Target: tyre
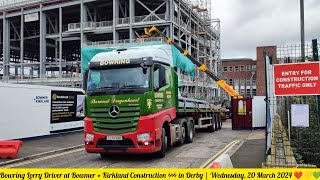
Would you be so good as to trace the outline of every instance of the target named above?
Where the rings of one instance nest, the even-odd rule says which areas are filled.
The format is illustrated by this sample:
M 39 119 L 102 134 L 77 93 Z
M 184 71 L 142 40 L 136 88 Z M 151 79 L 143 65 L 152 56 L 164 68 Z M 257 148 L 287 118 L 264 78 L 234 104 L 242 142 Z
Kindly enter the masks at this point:
M 156 156 L 159 158 L 164 158 L 166 154 L 168 140 L 167 139 L 166 131 L 165 128 L 162 128 L 161 143 L 161 149 L 160 151 L 156 153 Z
M 106 153 L 100 153 L 101 158 L 107 158 L 108 156 L 108 154 Z
M 187 134 L 186 138 L 186 142 L 188 143 L 192 143 L 194 138 L 195 132 L 195 130 L 194 125 L 192 121 L 190 121 L 190 127 Z
M 179 141 L 177 141 L 177 145 L 180 146 L 184 144 L 186 139 L 187 133 L 187 128 L 186 123 L 182 122 L 181 127 L 180 125 L 181 129 L 181 135 Z
M 209 132 L 214 132 L 216 129 L 216 119 L 215 121 L 216 118 L 213 112 L 212 115 L 212 123 L 208 128 Z
M 215 131 L 218 131 L 219 127 L 218 129 L 219 119 L 219 115 L 217 114 L 213 115 L 215 116 Z
M 219 116 L 218 114 L 218 129 L 221 129 L 222 127 L 222 121 L 220 117 Z

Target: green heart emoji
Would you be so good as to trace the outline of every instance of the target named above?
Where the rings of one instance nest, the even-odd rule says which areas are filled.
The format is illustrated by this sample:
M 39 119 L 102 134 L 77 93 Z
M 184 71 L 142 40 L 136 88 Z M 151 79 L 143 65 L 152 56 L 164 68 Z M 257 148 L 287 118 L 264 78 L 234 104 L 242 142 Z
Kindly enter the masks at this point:
M 320 178 L 320 172 L 313 172 L 313 176 L 317 179 L 319 176 Z

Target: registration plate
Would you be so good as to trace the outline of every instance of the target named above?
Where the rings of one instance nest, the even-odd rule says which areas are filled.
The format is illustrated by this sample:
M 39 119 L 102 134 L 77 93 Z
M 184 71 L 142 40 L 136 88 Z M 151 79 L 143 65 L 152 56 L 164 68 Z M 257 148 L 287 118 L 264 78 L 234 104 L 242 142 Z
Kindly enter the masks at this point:
M 109 140 L 115 141 L 122 140 L 123 140 L 123 137 L 121 136 L 107 136 L 106 139 Z

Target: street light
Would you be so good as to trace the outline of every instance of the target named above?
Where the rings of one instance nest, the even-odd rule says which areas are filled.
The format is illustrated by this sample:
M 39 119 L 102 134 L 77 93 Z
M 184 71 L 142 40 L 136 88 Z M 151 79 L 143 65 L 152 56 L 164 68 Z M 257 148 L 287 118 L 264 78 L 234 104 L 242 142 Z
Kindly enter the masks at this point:
M 301 31 L 300 29 L 301 33 L 301 54 L 303 62 L 305 62 L 305 39 L 304 24 L 304 0 L 300 0 L 300 25 Z
M 253 97 L 253 84 L 252 79 L 255 74 L 255 72 L 252 72 L 252 75 L 250 79 L 250 95 L 252 99 Z

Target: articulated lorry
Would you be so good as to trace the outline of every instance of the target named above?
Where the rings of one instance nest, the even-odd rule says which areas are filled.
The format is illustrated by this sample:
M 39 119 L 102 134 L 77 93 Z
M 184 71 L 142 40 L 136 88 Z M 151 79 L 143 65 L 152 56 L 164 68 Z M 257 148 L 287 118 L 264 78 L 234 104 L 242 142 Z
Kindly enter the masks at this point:
M 101 156 L 107 156 L 111 153 L 153 153 L 159 157 L 164 157 L 168 149 L 175 145 L 181 145 L 185 143 L 192 143 L 194 138 L 196 128 L 208 128 L 211 132 L 221 129 L 222 124 L 220 115 L 221 109 L 212 104 L 207 100 L 202 100 L 192 99 L 181 96 L 179 91 L 180 81 L 176 69 L 180 69 L 194 77 L 195 66 L 194 59 L 190 59 L 188 54 L 184 52 L 168 38 L 165 39 L 170 43 L 151 44 L 153 43 L 139 43 L 130 47 L 98 48 L 87 48 L 82 50 L 82 54 L 89 62 L 84 69 L 84 89 L 86 94 L 85 101 L 84 138 L 85 144 L 85 148 L 88 153 L 100 153 Z M 202 65 L 200 66 L 203 71 L 209 71 Z M 151 34 L 151 30 L 146 30 L 146 34 Z

